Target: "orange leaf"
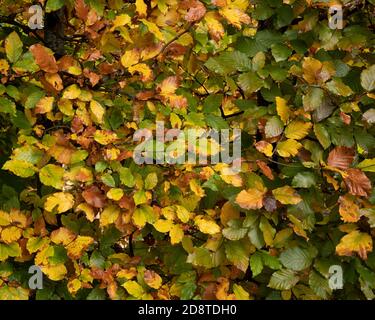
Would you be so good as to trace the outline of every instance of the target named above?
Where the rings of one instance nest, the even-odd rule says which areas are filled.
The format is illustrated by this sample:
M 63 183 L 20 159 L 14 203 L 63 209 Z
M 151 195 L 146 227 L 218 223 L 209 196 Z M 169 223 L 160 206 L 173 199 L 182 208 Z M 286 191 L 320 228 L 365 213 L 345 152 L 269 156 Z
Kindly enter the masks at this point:
M 339 201 L 340 204 L 339 211 L 341 218 L 344 222 L 357 222 L 360 218 L 359 206 L 358 205 L 354 203 L 354 201 L 353 197 L 349 195 L 344 195 L 346 196 L 340 196 Z
M 327 165 L 334 167 L 344 170 L 349 168 L 350 164 L 353 162 L 354 158 L 354 150 L 351 148 L 346 147 L 342 146 L 338 146 L 333 149 L 329 154 L 327 161 Z
M 368 197 L 370 194 L 372 190 L 371 182 L 364 172 L 363 173 L 360 169 L 352 168 L 351 168 L 346 171 L 347 175 L 344 179 L 345 183 L 347 186 L 351 194 L 361 196 Z
M 40 44 L 35 44 L 30 47 L 30 50 L 34 57 L 36 64 L 44 71 L 50 73 L 57 73 L 58 71 L 58 67 L 55 59 L 51 50 L 45 47 Z

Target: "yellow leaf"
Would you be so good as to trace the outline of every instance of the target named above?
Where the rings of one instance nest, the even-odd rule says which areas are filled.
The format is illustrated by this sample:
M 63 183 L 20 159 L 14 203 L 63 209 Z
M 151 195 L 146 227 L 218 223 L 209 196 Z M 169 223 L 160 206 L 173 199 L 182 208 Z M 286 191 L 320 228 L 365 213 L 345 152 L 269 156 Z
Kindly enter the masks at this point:
M 190 188 L 197 196 L 201 198 L 205 196 L 205 192 L 201 186 L 198 183 L 196 179 L 192 179 L 194 180 L 190 180 L 189 184 Z
M 94 134 L 94 140 L 103 145 L 107 145 L 116 141 L 118 138 L 117 134 L 114 132 L 109 131 L 105 130 L 96 130 Z
M 266 217 L 262 216 L 260 220 L 259 229 L 262 231 L 264 240 L 267 246 L 272 246 L 273 244 L 273 240 L 276 233 L 276 230 L 272 227 L 270 223 Z
M 116 275 L 116 277 L 120 278 L 124 278 L 128 280 L 130 280 L 136 276 L 137 276 L 137 272 L 136 268 L 132 267 L 128 269 L 126 269 L 120 270 Z
M 228 200 L 223 206 L 221 209 L 220 219 L 222 224 L 225 226 L 227 226 L 229 221 L 235 219 L 239 219 L 240 217 L 240 212 L 235 208 L 233 206 Z
M 70 281 L 67 284 L 68 291 L 73 295 L 82 287 L 82 284 L 80 280 L 78 279 L 74 279 Z
M 154 271 L 150 270 L 146 270 L 144 273 L 144 279 L 147 285 L 152 288 L 157 289 L 158 289 L 161 287 L 162 283 L 162 278 Z
M 8 213 L 4 211 L 0 210 L 0 226 L 6 226 L 10 224 L 11 223 L 11 219 L 9 213 Z
M 139 285 L 136 281 L 130 280 L 128 281 L 126 281 L 122 286 L 126 289 L 129 294 L 138 299 L 141 299 L 143 295 L 145 292 L 141 285 Z
M 255 188 L 250 188 L 246 191 L 247 190 L 242 190 L 237 196 L 235 201 L 241 208 L 249 210 L 252 209 L 260 209 L 263 205 L 263 198 L 266 192 L 267 192 L 267 188 L 262 185 L 257 185 L 257 187 Z
M 183 223 L 187 223 L 189 221 L 190 217 L 190 213 L 186 208 L 182 206 L 177 205 L 175 206 L 176 210 L 177 216 Z
M 66 247 L 68 256 L 72 259 L 77 259 L 81 257 L 83 253 L 94 241 L 94 239 L 88 236 L 78 236 L 77 238 Z
M 106 110 L 105 109 L 100 103 L 94 100 L 93 99 L 90 103 L 90 110 L 92 114 L 93 121 L 100 124 L 103 123 L 103 118 Z
M 107 197 L 110 199 L 117 201 L 118 201 L 123 197 L 124 193 L 122 189 L 118 188 L 111 188 L 107 193 Z
M 291 113 L 286 100 L 280 97 L 276 97 L 276 108 L 277 112 L 284 124 L 287 124 L 288 121 Z
M 284 186 L 279 188 L 272 190 L 272 194 L 274 195 L 275 199 L 282 203 L 283 204 L 298 204 L 302 199 L 295 189 L 289 186 Z
M 226 7 L 224 8 L 219 10 L 219 12 L 230 24 L 234 25 L 237 29 L 241 29 L 241 25 L 244 24 L 249 24 L 251 21 L 250 17 L 245 13 L 239 9 L 237 8 L 232 8 Z
M 147 6 L 143 0 L 136 0 L 135 4 L 136 6 L 136 11 L 140 17 L 144 17 L 147 16 Z
M 76 235 L 70 230 L 64 227 L 62 227 L 52 232 L 50 237 L 52 242 L 56 243 L 57 244 L 62 244 L 65 246 L 72 242 L 76 237 Z
M 48 196 L 44 205 L 45 210 L 52 212 L 55 207 L 57 207 L 57 212 L 60 213 L 66 212 L 72 208 L 74 203 L 74 198 L 72 194 L 64 192 L 58 192 Z
M 116 221 L 120 213 L 120 209 L 118 206 L 114 205 L 110 205 L 104 209 L 100 216 L 100 226 L 103 227 L 113 223 Z
M 128 68 L 138 63 L 140 58 L 140 55 L 139 50 L 135 49 L 130 50 L 126 51 L 125 52 L 121 58 L 121 64 L 126 68 Z
M 158 219 L 153 225 L 158 232 L 165 233 L 170 231 L 173 225 L 173 222 L 169 220 L 162 219 Z
M 350 223 L 357 222 L 360 218 L 360 210 L 358 205 L 354 202 L 355 198 L 351 195 L 347 194 L 348 195 L 340 196 L 339 201 L 338 201 L 340 205 L 339 207 L 339 211 L 341 218 L 344 222 L 352 222 Z
M 208 217 L 206 217 L 202 215 L 197 215 L 194 220 L 196 226 L 197 225 L 199 230 L 203 233 L 212 235 L 215 234 L 219 233 L 221 230 L 219 226 L 215 221 Z
M 152 80 L 153 76 L 152 70 L 149 67 L 149 66 L 143 63 L 139 63 L 139 64 L 129 67 L 128 70 L 133 76 L 136 72 L 141 74 L 142 75 L 141 78 L 143 81 L 148 81 Z
M 297 155 L 298 151 L 302 146 L 302 144 L 293 139 L 288 139 L 288 140 L 278 143 L 277 147 L 277 151 L 280 156 L 284 157 L 288 157 Z
M 28 225 L 28 217 L 18 209 L 11 209 L 10 214 L 10 218 L 12 222 L 13 225 L 16 225 L 21 228 L 26 228 Z
M 81 90 L 78 86 L 77 84 L 72 84 L 74 85 L 71 85 L 64 90 L 62 97 L 63 99 L 67 99 L 71 100 L 76 99 L 80 96 L 81 92 Z
M 15 226 L 11 226 L 2 230 L 1 234 L 1 238 L 5 243 L 9 244 L 21 238 L 22 233 L 22 229 L 19 228 Z
M 237 300 L 248 300 L 250 299 L 250 295 L 249 294 L 242 286 L 235 284 L 233 286 L 233 291 L 235 295 Z
M 170 230 L 169 235 L 171 239 L 171 243 L 172 245 L 177 244 L 181 242 L 184 236 L 184 232 L 182 228 L 179 224 L 175 224 L 177 225 L 173 225 Z
M 59 264 L 55 265 L 41 266 L 41 269 L 43 273 L 47 275 L 48 278 L 54 281 L 58 281 L 63 280 L 67 272 L 67 270 L 64 264 Z
M 306 57 L 303 62 L 302 64 L 303 72 L 303 78 L 310 84 L 323 83 L 327 81 L 334 73 L 335 75 L 335 70 L 332 65 L 328 62 L 323 62 L 323 63 L 316 59 L 310 57 Z
M 260 141 L 256 143 L 255 146 L 258 151 L 263 153 L 264 154 L 268 157 L 271 157 L 273 154 L 273 148 L 271 143 L 264 141 Z
M 78 205 L 75 211 L 78 212 L 78 211 L 82 211 L 86 214 L 86 218 L 91 222 L 94 221 L 95 215 L 93 207 L 86 203 L 80 203 L 82 204 Z
M 341 256 L 350 256 L 354 253 L 358 253 L 361 258 L 365 260 L 367 259 L 367 252 L 372 252 L 373 244 L 371 236 L 369 234 L 355 230 L 346 235 L 342 238 L 341 238 L 340 242 L 336 247 L 336 253 Z
M 146 20 L 147 19 L 141 19 L 140 21 L 147 26 L 148 29 L 150 33 L 152 33 L 158 40 L 163 41 L 164 41 L 164 37 L 158 26 L 154 23 Z
M 54 97 L 45 97 L 41 99 L 40 99 L 35 108 L 35 113 L 42 114 L 48 113 L 48 112 L 52 111 L 54 102 Z
M 125 14 L 121 14 L 121 15 L 116 16 L 115 20 L 113 22 L 113 27 L 109 30 L 112 32 L 118 27 L 127 25 L 131 23 L 131 17 L 129 15 Z
M 212 11 L 210 11 L 205 15 L 204 20 L 206 24 L 210 35 L 215 41 L 219 41 L 224 35 L 225 33 L 223 25 L 219 22 L 220 17 L 218 16 L 216 12 Z
M 285 132 L 286 137 L 292 139 L 299 140 L 305 137 L 309 132 L 312 126 L 312 123 L 308 122 L 298 121 L 293 121 L 286 127 Z

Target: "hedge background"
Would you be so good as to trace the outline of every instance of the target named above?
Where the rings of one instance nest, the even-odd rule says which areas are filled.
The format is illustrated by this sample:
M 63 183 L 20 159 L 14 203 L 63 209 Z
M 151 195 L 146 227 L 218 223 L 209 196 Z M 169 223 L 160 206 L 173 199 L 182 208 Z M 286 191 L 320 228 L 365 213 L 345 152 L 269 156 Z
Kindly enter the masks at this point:
M 375 231 L 375 193 L 373 188 L 375 167 L 375 111 L 374 0 L 343 1 L 344 28 L 329 29 L 328 9 L 335 2 L 308 0 L 135 0 L 57 0 L 39 1 L 44 13 L 44 29 L 29 30 L 29 6 L 38 2 L 0 0 L 0 165 L 0 299 L 373 299 L 375 286 L 375 255 L 372 250 Z M 155 121 L 164 121 L 167 128 L 240 128 L 242 132 L 242 171 L 235 175 L 224 175 L 225 165 L 136 165 L 132 158 L 134 131 L 140 128 L 155 129 Z M 29 268 L 38 265 L 44 274 L 43 290 L 29 290 Z M 343 268 L 343 290 L 332 290 L 328 284 L 331 265 Z

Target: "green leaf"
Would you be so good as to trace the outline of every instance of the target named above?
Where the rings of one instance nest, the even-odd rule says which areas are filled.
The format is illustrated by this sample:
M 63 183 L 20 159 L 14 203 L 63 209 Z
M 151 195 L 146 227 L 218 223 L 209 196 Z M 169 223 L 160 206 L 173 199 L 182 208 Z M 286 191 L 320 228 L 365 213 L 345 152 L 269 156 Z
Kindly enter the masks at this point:
M 270 138 L 279 136 L 283 131 L 284 127 L 284 125 L 283 123 L 278 116 L 274 116 L 268 120 L 266 124 L 265 129 L 266 136 Z
M 238 83 L 242 90 L 248 95 L 259 90 L 264 84 L 263 80 L 254 72 L 251 71 L 240 75 L 238 78 Z
M 116 183 L 114 179 L 110 173 L 106 173 L 101 176 L 101 181 L 106 185 L 113 188 L 116 187 Z
M 307 92 L 307 94 L 303 96 L 303 104 L 305 111 L 312 111 L 318 109 L 322 102 L 324 97 L 324 91 L 320 88 L 313 87 L 313 88 L 310 87 Z
M 315 185 L 316 185 L 316 177 L 313 173 L 309 172 L 298 172 L 293 178 L 292 182 L 292 186 L 298 188 L 309 188 Z
M 0 97 L 0 112 L 5 113 L 6 113 L 14 115 L 16 114 L 16 106 L 14 102 L 4 97 Z
M 13 70 L 20 73 L 27 72 L 36 72 L 39 70 L 39 66 L 37 65 L 33 56 L 31 52 L 29 51 L 27 51 L 27 52 L 23 54 L 21 58 L 13 65 Z
M 25 161 L 19 160 L 9 160 L 3 165 L 2 169 L 11 171 L 13 173 L 17 176 L 24 178 L 27 178 L 33 176 L 37 170 L 31 163 Z
M 333 292 L 332 291 L 329 286 L 328 281 L 327 279 L 323 277 L 318 273 L 314 270 L 312 270 L 309 275 L 309 284 L 312 290 L 320 297 L 324 299 L 328 299 L 329 295 Z
M 229 261 L 231 261 L 236 267 L 244 272 L 246 272 L 247 269 L 249 265 L 249 253 L 247 249 L 246 248 L 244 243 L 240 241 L 230 241 L 225 243 L 225 249 L 226 255 Z
M 273 46 L 272 44 L 271 51 L 273 56 L 276 62 L 284 61 L 285 60 L 291 55 L 292 52 L 293 51 L 286 46 L 281 44 L 274 44 Z
M 145 189 L 147 190 L 151 190 L 155 188 L 158 182 L 158 178 L 156 173 L 154 172 L 149 174 L 148 174 L 145 180 Z
M 48 0 L 46 6 L 46 12 L 50 12 L 58 10 L 64 6 L 65 4 L 65 0 Z
M 121 183 L 130 188 L 134 186 L 135 185 L 135 181 L 134 177 L 131 172 L 129 168 L 123 167 L 119 169 L 120 179 Z
M 209 113 L 217 111 L 221 105 L 223 97 L 223 95 L 221 94 L 212 94 L 214 95 L 209 95 L 205 100 L 203 106 L 203 112 L 205 113 Z
M 360 77 L 361 81 L 361 84 L 364 89 L 368 91 L 371 91 L 375 89 L 375 65 L 373 65 L 367 69 L 363 70 Z
M 288 290 L 295 286 L 299 280 L 299 278 L 293 270 L 283 269 L 278 271 L 277 271 L 272 274 L 268 287 L 279 290 Z
M 150 223 L 151 224 L 155 222 L 157 218 L 157 216 L 151 207 L 147 205 L 141 205 L 141 206 L 135 209 L 133 216 L 133 220 L 136 226 L 140 227 L 144 227 L 146 223 Z
M 366 159 L 358 164 L 357 167 L 363 171 L 370 172 L 375 172 L 375 158 L 371 159 Z
M 261 273 L 263 269 L 262 255 L 258 252 L 256 252 L 250 256 L 250 266 L 252 273 L 253 277 L 255 277 Z
M 207 125 L 216 130 L 228 129 L 229 127 L 228 123 L 222 118 L 222 117 L 210 114 L 208 114 L 207 116 L 206 114 L 206 119 Z
M 13 32 L 9 34 L 5 41 L 5 51 L 8 59 L 11 63 L 15 63 L 20 57 L 22 53 L 23 44 L 17 33 L 14 30 Z
M 323 147 L 325 149 L 327 149 L 331 144 L 331 139 L 329 133 L 323 124 L 320 124 L 318 123 L 314 125 L 314 132 L 319 142 Z
M 292 247 L 294 248 L 289 248 L 284 251 L 280 254 L 280 258 L 279 258 L 281 262 L 286 268 L 291 269 L 295 271 L 300 271 L 310 266 L 312 262 L 312 259 L 308 251 L 300 248 L 298 247 Z
M 41 169 L 39 173 L 39 177 L 41 181 L 44 185 L 51 186 L 57 189 L 61 190 L 63 187 L 64 183 L 63 179 L 64 175 L 64 169 L 61 167 L 56 165 L 50 164 L 48 164 Z
M 251 69 L 251 60 L 248 59 L 247 55 L 239 51 L 235 51 L 231 52 L 223 52 L 220 56 L 216 57 L 212 57 L 208 59 L 205 65 L 208 69 L 222 75 L 226 75 L 232 73 L 236 71 L 247 71 Z

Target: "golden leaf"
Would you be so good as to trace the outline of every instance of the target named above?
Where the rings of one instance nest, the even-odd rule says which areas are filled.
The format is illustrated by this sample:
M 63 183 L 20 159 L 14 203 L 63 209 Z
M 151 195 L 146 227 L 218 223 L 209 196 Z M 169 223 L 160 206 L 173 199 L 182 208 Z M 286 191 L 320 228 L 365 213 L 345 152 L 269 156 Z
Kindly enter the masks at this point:
M 299 140 L 305 137 L 309 132 L 313 124 L 309 122 L 305 122 L 296 120 L 292 122 L 286 127 L 285 132 L 286 137 L 292 139 Z
M 57 213 L 61 213 L 65 212 L 69 210 L 73 207 L 74 202 L 74 198 L 72 194 L 64 192 L 59 192 L 51 195 L 47 197 L 47 198 L 44 205 L 45 210 L 52 212 L 55 207 L 57 207 Z
M 289 186 L 285 186 L 272 190 L 272 194 L 274 195 L 275 199 L 282 203 L 283 204 L 297 204 L 302 201 L 302 199 L 295 189 Z
M 277 113 L 280 117 L 284 124 L 288 124 L 287 123 L 291 114 L 290 108 L 288 107 L 287 102 L 286 100 L 280 97 L 277 97 L 275 98 L 276 102 L 276 107 Z
M 367 260 L 367 252 L 372 252 L 373 244 L 371 236 L 369 234 L 355 230 L 346 235 L 342 238 L 341 238 L 340 242 L 336 247 L 336 253 L 341 256 L 352 256 L 356 252 L 362 259 Z
M 293 139 L 289 139 L 285 141 L 283 141 L 278 143 L 277 147 L 277 151 L 280 156 L 284 157 L 288 157 L 297 155 L 298 151 L 302 146 L 302 144 Z
M 220 232 L 221 230 L 219 226 L 215 221 L 208 217 L 206 217 L 202 215 L 197 215 L 194 220 L 195 224 L 202 233 L 208 234 L 212 235 Z

